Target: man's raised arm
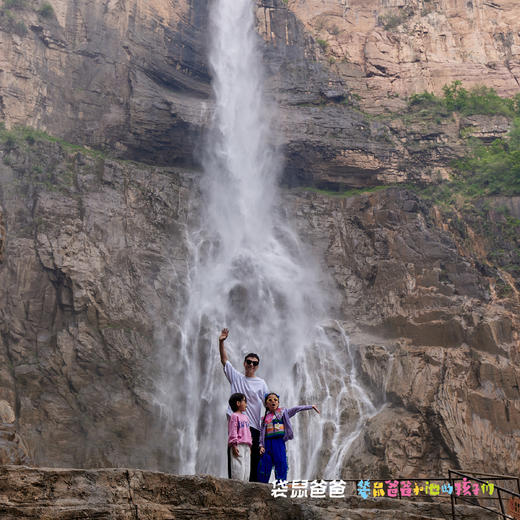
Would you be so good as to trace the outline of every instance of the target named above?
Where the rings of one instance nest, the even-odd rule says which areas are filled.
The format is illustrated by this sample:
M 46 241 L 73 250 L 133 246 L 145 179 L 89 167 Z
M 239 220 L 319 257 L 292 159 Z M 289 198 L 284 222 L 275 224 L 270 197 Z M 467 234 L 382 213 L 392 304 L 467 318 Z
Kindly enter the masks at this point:
M 223 366 L 225 366 L 228 360 L 226 351 L 224 346 L 224 342 L 228 336 L 229 332 L 230 331 L 226 328 L 222 329 L 221 334 L 219 338 L 219 350 L 221 362 Z

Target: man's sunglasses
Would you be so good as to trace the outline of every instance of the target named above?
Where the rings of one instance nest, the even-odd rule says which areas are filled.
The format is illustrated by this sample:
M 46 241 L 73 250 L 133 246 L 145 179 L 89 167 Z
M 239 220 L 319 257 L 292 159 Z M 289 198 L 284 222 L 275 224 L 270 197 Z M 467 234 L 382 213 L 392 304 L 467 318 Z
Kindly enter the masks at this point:
M 249 365 L 258 366 L 259 362 L 260 361 L 256 361 L 249 359 L 245 360 L 245 362 L 248 366 Z

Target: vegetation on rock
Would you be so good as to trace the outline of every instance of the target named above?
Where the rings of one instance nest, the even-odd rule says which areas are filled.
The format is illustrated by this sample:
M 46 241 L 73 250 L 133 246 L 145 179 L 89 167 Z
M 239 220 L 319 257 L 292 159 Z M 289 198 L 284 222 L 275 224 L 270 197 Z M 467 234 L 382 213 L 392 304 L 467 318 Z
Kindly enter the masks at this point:
M 4 4 L 0 10 L 0 30 L 3 30 L 7 32 L 16 34 L 21 37 L 25 36 L 28 31 L 26 26 L 24 22 L 20 20 L 17 20 L 13 14 L 9 9 L 5 8 L 6 4 Z
M 520 117 L 514 119 L 511 130 L 506 138 L 497 139 L 489 145 L 473 142 L 472 151 L 466 158 L 457 161 L 453 164 L 461 172 L 466 193 L 471 196 L 494 195 L 504 195 L 509 196 L 520 195 Z
M 3 0 L 2 9 L 21 9 L 25 8 L 27 4 L 26 0 Z
M 79 145 L 73 144 L 62 139 L 51 135 L 43 131 L 24 126 L 16 126 L 9 130 L 5 126 L 4 122 L 0 122 L 0 142 L 6 145 L 7 152 L 19 146 L 28 145 L 33 145 L 39 141 L 55 142 L 62 146 L 66 150 L 70 152 L 76 151 L 81 152 L 87 155 L 97 157 L 104 157 L 107 155 L 102 151 Z M 9 159 L 4 157 L 4 162 Z
M 408 103 L 410 109 L 415 111 L 425 109 L 445 116 L 452 112 L 458 112 L 466 116 L 481 114 L 484 115 L 502 115 L 508 117 L 520 116 L 520 93 L 512 98 L 508 98 L 500 97 L 493 88 L 482 86 L 476 86 L 468 90 L 462 86 L 461 81 L 455 81 L 448 85 L 443 86 L 443 96 L 439 97 L 427 91 L 410 96 Z
M 496 139 L 490 145 L 483 144 L 474 139 L 470 141 L 470 151 L 467 156 L 453 162 L 455 173 L 451 181 L 429 186 L 419 190 L 420 195 L 436 204 L 444 215 L 453 231 L 461 238 L 470 250 L 479 249 L 483 244 L 487 253 L 485 260 L 491 265 L 498 267 L 511 274 L 520 289 L 520 219 L 511 214 L 511 210 L 501 202 L 504 198 L 520 196 L 520 116 L 513 120 L 511 130 L 505 138 Z M 510 296 L 511 287 L 507 281 L 502 280 L 502 284 L 497 284 L 497 296 L 502 297 Z M 483 238 L 483 243 L 477 243 L 476 236 Z
M 47 2 L 44 2 L 40 7 L 37 11 L 37 12 L 41 17 L 46 18 L 52 18 L 54 15 L 54 10 L 51 4 Z

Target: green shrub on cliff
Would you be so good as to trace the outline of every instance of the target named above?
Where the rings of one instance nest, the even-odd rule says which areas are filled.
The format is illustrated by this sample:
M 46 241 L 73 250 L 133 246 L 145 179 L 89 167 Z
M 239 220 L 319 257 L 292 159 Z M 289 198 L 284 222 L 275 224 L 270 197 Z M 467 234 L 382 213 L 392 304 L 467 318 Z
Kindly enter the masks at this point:
M 106 153 L 100 150 L 74 144 L 57 137 L 51 135 L 43 131 L 24 126 L 15 126 L 8 130 L 3 122 L 0 122 L 0 144 L 5 145 L 8 150 L 12 150 L 18 147 L 22 147 L 33 146 L 39 142 L 44 141 L 57 143 L 64 149 L 70 152 L 80 152 L 93 157 L 102 158 L 107 157 Z
M 46 18 L 52 18 L 54 15 L 54 10 L 51 4 L 47 2 L 44 2 L 40 7 L 37 11 L 37 12 L 41 17 Z
M 467 116 L 480 114 L 483 115 L 501 115 L 512 118 L 520 115 L 520 93 L 512 98 L 504 98 L 499 96 L 494 89 L 484 86 L 475 86 L 469 90 L 463 87 L 461 81 L 455 81 L 448 85 L 443 86 L 443 96 L 439 97 L 427 91 L 409 96 L 408 105 L 411 110 L 427 109 L 431 110 L 435 110 L 441 115 L 445 115 L 450 112 L 458 112 Z
M 329 45 L 328 42 L 322 39 L 317 39 L 316 41 L 322 50 L 323 51 L 325 52 L 327 49 Z
M 26 35 L 28 31 L 26 26 L 24 22 L 20 20 L 17 20 L 13 14 L 10 10 L 5 8 L 6 4 L 4 4 L 0 10 L 0 28 L 7 32 L 16 34 L 22 37 Z
M 455 162 L 456 168 L 463 173 L 469 193 L 488 195 L 520 195 L 520 116 L 513 120 L 512 128 L 507 138 L 497 139 L 489 145 L 477 144 L 473 145 L 473 149 L 469 156 L 461 160 Z
M 467 89 L 463 88 L 461 81 L 455 81 L 450 85 L 443 86 L 444 100 L 447 109 L 451 111 L 458 111 L 465 115 L 483 114 L 486 115 L 503 115 L 507 117 L 513 117 L 520 114 L 520 94 L 513 98 L 503 98 L 498 95 L 494 89 L 484 86 L 477 86 L 468 91 Z

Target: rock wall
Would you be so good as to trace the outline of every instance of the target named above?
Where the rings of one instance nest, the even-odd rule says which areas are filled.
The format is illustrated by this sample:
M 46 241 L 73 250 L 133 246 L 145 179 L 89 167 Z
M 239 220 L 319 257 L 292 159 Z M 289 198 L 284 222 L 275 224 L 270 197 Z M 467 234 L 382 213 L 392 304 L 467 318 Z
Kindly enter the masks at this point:
M 439 93 L 443 85 L 459 80 L 468 85 L 483 84 L 493 87 L 502 95 L 510 96 L 517 93 L 520 85 L 520 37 L 518 33 L 520 15 L 516 0 L 498 0 L 491 2 L 480 0 L 463 1 L 457 0 L 288 0 L 288 7 L 303 24 L 306 30 L 313 36 L 314 46 L 324 61 L 328 61 L 349 88 L 361 96 L 361 102 L 365 110 L 379 112 L 387 108 L 398 109 L 403 107 L 403 97 L 425 90 Z
M 331 272 L 344 297 L 339 312 L 355 344 L 363 381 L 372 390 L 375 402 L 388 401 L 386 409 L 370 420 L 364 435 L 358 439 L 345 469 L 345 476 L 356 476 L 361 466 L 371 475 L 425 475 L 425 467 L 440 475 L 453 466 L 483 472 L 493 467 L 493 472 L 507 474 L 520 472 L 519 454 L 520 402 L 519 384 L 520 300 L 514 293 L 502 299 L 493 289 L 499 274 L 458 248 L 457 238 L 446 229 L 434 208 L 411 192 L 399 189 L 388 189 L 376 193 L 342 198 L 309 193 L 290 196 L 288 202 L 294 210 L 301 235 L 322 254 L 324 270 Z
M 168 455 L 155 448 L 161 437 L 160 412 L 153 406 L 154 380 L 157 365 L 155 323 L 168 324 L 184 300 L 188 257 L 184 236 L 188 218 L 190 180 L 177 171 L 113 161 L 64 148 L 56 143 L 38 140 L 30 144 L 24 141 L 2 150 L 0 164 L 0 202 L 7 232 L 3 262 L 0 267 L 0 399 L 6 400 L 16 412 L 17 427 L 33 451 L 36 464 L 83 467 L 132 465 L 151 468 L 168 466 Z
M 205 58 L 207 2 L 200 0 L 167 1 L 163 0 L 89 0 L 72 3 L 66 0 L 52 0 L 54 14 L 48 18 L 37 14 L 38 1 L 26 2 L 24 8 L 11 11 L 11 15 L 27 29 L 21 35 L 7 29 L 0 18 L 0 68 L 3 72 L 0 79 L 0 116 L 9 127 L 19 124 L 40 128 L 70 141 L 114 150 L 128 158 L 145 160 L 156 163 L 193 164 L 195 142 L 207 117 L 204 102 L 209 93 L 209 78 Z
M 212 114 L 208 66 L 206 61 L 209 3 L 202 0 L 185 0 L 172 3 L 165 0 L 139 1 L 87 0 L 71 4 L 62 0 L 53 1 L 54 16 L 43 17 L 37 13 L 38 2 L 32 0 L 10 14 L 27 29 L 22 35 L 4 25 L 5 15 L 0 14 L 0 68 L 5 72 L 0 77 L 0 117 L 6 126 L 29 125 L 76 143 L 90 145 L 126 159 L 193 168 L 199 165 L 204 128 Z M 352 84 L 336 66 L 322 56 L 315 31 L 306 22 L 305 16 L 292 4 L 287 5 L 281 0 L 258 2 L 258 30 L 266 38 L 265 61 L 271 91 L 279 103 L 280 131 L 272 137 L 284 148 L 286 163 L 282 181 L 285 185 L 352 186 L 370 186 L 387 183 L 437 179 L 447 167 L 450 158 L 461 155 L 460 124 L 433 125 L 429 131 L 404 128 L 398 124 L 372 120 L 358 110 L 352 94 L 357 88 L 371 107 L 370 88 L 361 88 L 358 80 Z

